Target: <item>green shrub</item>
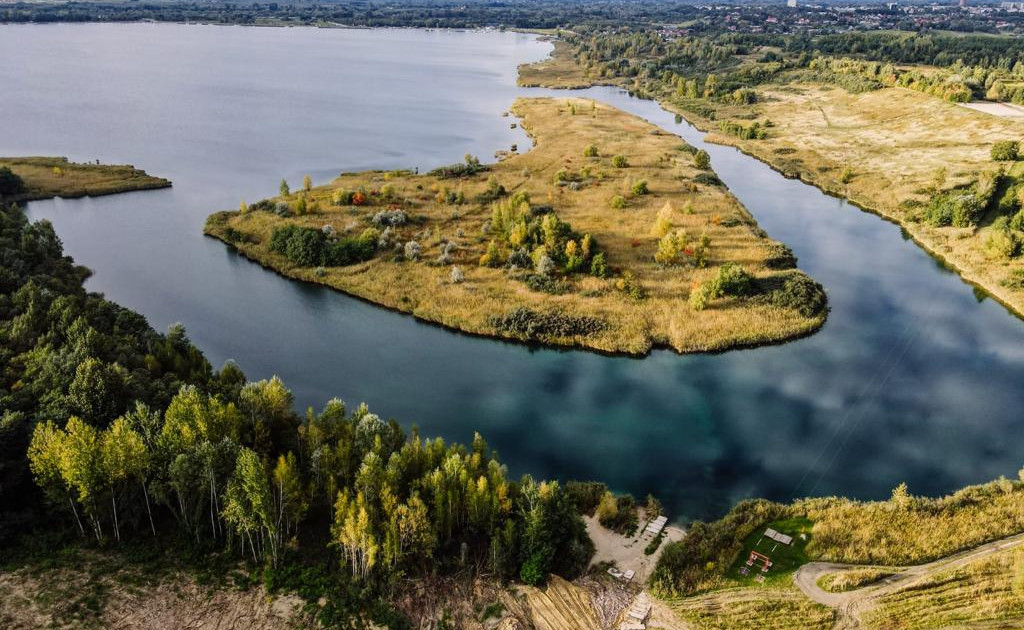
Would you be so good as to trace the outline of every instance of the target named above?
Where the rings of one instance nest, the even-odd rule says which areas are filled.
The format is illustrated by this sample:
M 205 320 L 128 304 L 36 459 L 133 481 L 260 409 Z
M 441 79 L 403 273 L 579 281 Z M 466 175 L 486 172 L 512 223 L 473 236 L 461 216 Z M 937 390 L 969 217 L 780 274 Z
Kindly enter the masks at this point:
M 993 222 L 984 244 L 986 253 L 993 258 L 1012 258 L 1018 255 L 1021 249 L 1021 238 L 1017 233 L 1010 229 L 1009 220 L 1004 216 L 1000 216 Z
M 609 491 L 605 491 L 598 504 L 596 514 L 601 525 L 606 528 L 626 536 L 633 534 L 638 526 L 637 507 L 635 499 L 627 494 L 616 497 Z
M 658 549 L 661 545 L 664 539 L 665 535 L 664 529 L 648 543 L 644 550 L 644 555 L 653 555 Z
M 711 301 L 724 297 L 742 297 L 750 295 L 756 291 L 752 276 L 740 266 L 733 263 L 725 263 L 718 270 L 715 276 L 701 284 L 698 288 L 691 292 L 690 299 L 690 305 L 696 310 L 703 310 Z
M 587 316 L 574 316 L 555 311 L 540 312 L 524 307 L 519 307 L 504 315 L 492 316 L 489 321 L 496 329 L 524 340 L 535 339 L 543 337 L 562 337 L 587 336 L 599 333 L 607 329 L 608 325 L 603 319 Z
M 723 184 L 721 180 L 713 173 L 700 173 L 693 177 L 693 181 L 697 183 L 712 186 L 722 186 Z
M 1024 269 L 1014 269 L 1002 283 L 1005 286 L 1012 289 L 1024 290 Z
M 613 209 L 622 209 L 627 206 L 627 202 L 625 198 L 621 195 L 616 195 L 612 197 L 610 204 Z
M 926 221 L 936 227 L 970 227 L 976 224 L 984 209 L 984 203 L 974 191 L 956 190 L 936 195 L 932 200 L 925 213 Z
M 765 261 L 765 266 L 771 269 L 791 269 L 797 267 L 797 259 L 790 248 L 784 244 L 779 242 L 772 242 L 768 247 L 768 256 Z
M 640 282 L 632 272 L 626 271 L 616 282 L 616 288 L 630 298 L 637 301 L 644 300 L 648 294 Z
M 556 295 L 567 293 L 569 289 L 569 285 L 566 281 L 555 279 L 549 275 L 545 275 L 538 273 L 528 275 L 525 279 L 525 284 L 533 291 Z
M 590 272 L 594 277 L 603 278 L 607 276 L 608 271 L 605 256 L 603 252 L 594 256 L 591 262 Z
M 606 483 L 598 482 L 591 482 L 569 481 L 565 485 L 566 492 L 570 500 L 580 514 L 593 515 L 607 489 Z
M 796 310 L 805 317 L 815 317 L 825 312 L 827 308 L 827 298 L 823 286 L 802 273 L 798 273 L 786 280 L 782 289 L 772 292 L 772 303 L 778 307 Z
M 1018 159 L 1019 155 L 1019 145 L 1018 141 L 1004 140 L 995 142 L 991 148 L 991 158 L 996 161 L 1014 161 Z
M 378 235 L 371 227 L 355 238 L 342 238 L 332 242 L 322 230 L 291 225 L 274 229 L 271 237 L 269 247 L 271 251 L 285 256 L 292 262 L 302 267 L 334 266 L 350 265 L 370 259 L 375 252 Z
M 598 157 L 599 153 L 597 146 L 593 144 L 589 144 L 583 151 L 583 157 Z
M 648 185 L 646 180 L 639 180 L 632 185 L 631 190 L 632 194 L 636 196 L 640 196 L 647 195 L 649 191 Z
M 751 126 L 747 126 L 737 123 L 724 121 L 719 123 L 719 127 L 723 132 L 746 140 L 759 139 L 764 139 L 767 135 L 766 128 L 758 122 L 754 122 Z
M 441 167 L 431 170 L 427 175 L 444 179 L 462 178 L 470 176 L 489 170 L 489 167 L 480 163 L 478 158 L 468 154 L 464 156 L 464 162 Z
M 630 165 L 626 157 L 622 155 L 617 155 L 612 158 L 612 166 L 619 168 L 626 168 Z
M 694 154 L 694 166 L 699 169 L 704 170 L 708 170 L 710 167 L 710 157 L 706 150 L 701 149 Z

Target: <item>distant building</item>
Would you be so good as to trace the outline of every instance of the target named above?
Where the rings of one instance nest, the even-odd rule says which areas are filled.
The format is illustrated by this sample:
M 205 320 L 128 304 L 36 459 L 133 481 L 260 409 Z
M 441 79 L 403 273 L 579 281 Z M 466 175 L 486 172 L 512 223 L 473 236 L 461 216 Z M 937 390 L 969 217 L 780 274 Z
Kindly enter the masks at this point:
M 1017 12 L 1024 11 L 1024 2 L 1000 2 L 1000 8 L 1008 11 Z
M 795 8 L 799 5 L 797 5 L 797 0 L 787 0 L 787 7 L 794 8 Z
M 966 8 L 968 5 L 968 0 L 959 0 L 959 7 L 962 8 Z

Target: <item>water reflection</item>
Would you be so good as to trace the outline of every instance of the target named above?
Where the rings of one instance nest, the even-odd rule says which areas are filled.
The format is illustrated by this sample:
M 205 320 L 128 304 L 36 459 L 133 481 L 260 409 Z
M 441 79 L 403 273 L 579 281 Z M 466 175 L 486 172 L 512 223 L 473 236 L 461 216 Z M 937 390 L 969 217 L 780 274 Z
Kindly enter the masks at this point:
M 708 150 L 717 172 L 769 233 L 793 247 L 803 268 L 827 287 L 833 311 L 822 332 L 785 345 L 698 357 L 659 351 L 642 360 L 534 348 L 462 336 L 325 290 L 285 280 L 240 258 L 200 233 L 207 213 L 273 194 L 282 176 L 296 184 L 306 172 L 322 182 L 340 170 L 438 165 L 528 141 L 501 116 L 517 95 L 552 93 L 514 88 L 515 65 L 545 56 L 550 47 L 522 34 L 391 30 L 353 31 L 132 24 L 0 26 L 0 84 L 17 86 L 0 94 L 0 154 L 64 154 L 74 158 L 130 162 L 174 180 L 174 189 L 106 198 L 33 203 L 29 213 L 53 220 L 70 253 L 97 272 L 88 287 L 144 314 L 159 329 L 180 320 L 215 364 L 234 357 L 253 379 L 279 374 L 293 387 L 300 405 L 319 405 L 335 394 L 445 437 L 465 441 L 480 429 L 516 473 L 599 479 L 639 495 L 655 491 L 677 517 L 712 516 L 742 497 L 829 494 L 881 497 L 902 480 L 920 493 L 938 493 L 1014 471 L 1024 462 L 1024 444 L 1006 437 L 1020 433 L 1024 403 L 1024 326 L 992 300 L 978 301 L 969 287 L 906 239 L 898 227 L 779 174 L 730 148 L 702 144 L 701 134 L 653 104 L 605 87 L 581 92 L 643 116 Z

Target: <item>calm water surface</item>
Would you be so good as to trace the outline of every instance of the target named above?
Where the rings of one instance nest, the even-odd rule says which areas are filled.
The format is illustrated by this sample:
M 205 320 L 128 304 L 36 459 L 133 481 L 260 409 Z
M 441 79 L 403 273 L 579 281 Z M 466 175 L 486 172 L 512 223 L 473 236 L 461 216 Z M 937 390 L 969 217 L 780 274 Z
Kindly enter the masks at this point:
M 200 232 L 208 213 L 274 194 L 282 176 L 296 185 L 307 172 L 323 183 L 342 170 L 432 166 L 529 142 L 500 115 L 518 95 L 548 92 L 514 88 L 516 64 L 543 58 L 551 47 L 522 34 L 393 30 L 350 31 L 135 24 L 0 26 L 0 155 L 50 154 L 133 164 L 174 180 L 174 189 L 95 199 L 32 203 L 31 216 L 53 220 L 71 255 L 97 272 L 87 287 L 144 314 L 157 329 L 181 321 L 214 364 L 235 358 L 252 379 L 278 374 L 294 389 L 300 406 L 317 405 L 335 395 L 451 439 L 469 441 L 475 428 L 483 432 L 516 474 L 600 479 L 639 496 L 653 490 L 680 519 L 718 515 L 738 498 L 841 494 L 875 499 L 903 480 L 917 493 L 937 494 L 1015 471 L 1024 463 L 1024 325 L 992 300 L 979 299 L 969 287 L 900 235 L 899 228 L 790 179 L 729 148 L 706 145 L 716 170 L 769 233 L 793 247 L 803 269 L 827 286 L 833 313 L 821 333 L 786 345 L 714 355 L 680 356 L 663 350 L 641 360 L 529 347 L 458 335 L 326 290 L 293 283 L 242 259 Z M 702 147 L 701 134 L 646 101 L 603 87 L 582 92 L 642 116 Z

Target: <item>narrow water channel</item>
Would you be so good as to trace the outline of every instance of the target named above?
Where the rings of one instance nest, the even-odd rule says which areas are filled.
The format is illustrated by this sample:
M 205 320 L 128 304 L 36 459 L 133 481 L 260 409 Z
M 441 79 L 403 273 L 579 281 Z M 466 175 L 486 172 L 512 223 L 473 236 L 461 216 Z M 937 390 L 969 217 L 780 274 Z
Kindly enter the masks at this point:
M 543 58 L 551 47 L 521 33 L 291 29 L 138 24 L 0 26 L 0 102 L 0 155 L 62 154 L 77 159 L 129 162 L 175 181 L 174 189 L 103 198 L 31 203 L 30 216 L 52 220 L 69 253 L 96 272 L 88 287 L 142 313 L 159 329 L 179 320 L 215 365 L 231 357 L 253 378 L 282 375 L 304 408 L 339 396 L 448 439 L 466 441 L 479 429 L 516 474 L 604 480 L 618 490 L 658 494 L 676 519 L 715 516 L 740 498 L 838 494 L 877 499 L 903 480 L 917 493 L 937 494 L 1003 474 L 1014 475 L 1024 462 L 1024 443 L 1014 439 L 1024 426 L 1024 323 L 959 279 L 902 236 L 898 227 L 782 175 L 732 149 L 703 143 L 700 133 L 658 107 L 608 87 L 579 91 L 643 117 L 709 151 L 714 169 L 771 236 L 792 246 L 804 270 L 826 286 L 833 312 L 820 333 L 789 344 L 713 355 L 681 356 L 664 350 L 636 359 L 536 348 L 459 335 L 327 290 L 291 282 L 242 259 L 200 232 L 208 213 L 271 195 L 283 176 L 296 184 L 306 172 L 322 183 L 341 170 L 434 166 L 528 142 L 501 114 L 518 95 L 567 94 L 514 88 L 516 64 Z M 49 59 L 44 71 L 26 75 L 27 60 Z

